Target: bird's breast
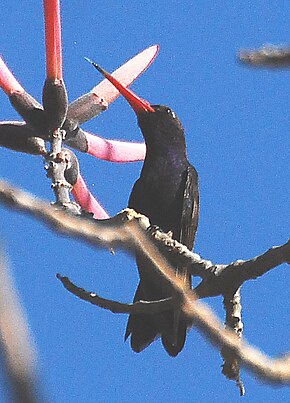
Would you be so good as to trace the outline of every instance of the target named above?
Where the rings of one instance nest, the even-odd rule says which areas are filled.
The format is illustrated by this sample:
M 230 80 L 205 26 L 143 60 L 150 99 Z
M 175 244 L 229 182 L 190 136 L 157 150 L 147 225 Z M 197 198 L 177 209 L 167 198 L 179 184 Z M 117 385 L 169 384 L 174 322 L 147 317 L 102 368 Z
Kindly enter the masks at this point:
M 175 164 L 171 163 L 165 158 L 161 158 L 148 164 L 144 163 L 143 169 L 140 178 L 133 190 L 131 200 L 134 200 L 132 207 L 149 217 L 151 224 L 157 225 L 166 231 L 171 230 L 177 235 L 180 229 L 181 214 L 186 172 L 186 165 L 181 163 Z

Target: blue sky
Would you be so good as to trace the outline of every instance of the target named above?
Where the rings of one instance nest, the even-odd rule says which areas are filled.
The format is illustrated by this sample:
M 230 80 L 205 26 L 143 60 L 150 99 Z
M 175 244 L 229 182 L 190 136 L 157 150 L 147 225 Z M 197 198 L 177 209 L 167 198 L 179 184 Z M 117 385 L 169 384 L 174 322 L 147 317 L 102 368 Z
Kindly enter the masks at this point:
M 285 243 L 289 236 L 289 112 L 290 72 L 247 69 L 235 61 L 236 52 L 242 48 L 254 48 L 266 43 L 287 45 L 290 41 L 289 18 L 290 2 L 250 1 L 158 1 L 83 1 L 62 1 L 64 76 L 70 101 L 91 89 L 102 78 L 82 57 L 88 56 L 111 72 L 138 52 L 155 43 L 161 44 L 160 54 L 149 70 L 131 86 L 139 95 L 153 103 L 166 104 L 173 108 L 185 126 L 189 159 L 199 172 L 201 201 L 200 222 L 195 251 L 219 264 L 254 257 L 272 246 Z M 110 298 L 131 301 L 138 279 L 134 261 L 121 251 L 112 257 L 107 251 L 96 251 L 85 245 L 56 235 L 35 220 L 1 207 L 1 237 L 5 243 L 19 292 L 27 313 L 39 354 L 39 362 L 44 394 L 49 402 L 206 402 L 239 402 L 238 389 L 221 375 L 221 359 L 218 352 L 194 329 L 189 333 L 184 351 L 175 359 L 168 357 L 158 341 L 140 354 L 133 353 L 123 339 L 127 319 L 99 309 L 79 300 L 65 291 L 55 277 L 56 272 L 67 275 L 79 285 Z M 40 101 L 45 71 L 43 13 L 41 1 L 2 0 L 1 4 L 0 33 L 1 54 L 22 85 Z M 258 280 L 247 283 L 242 290 L 243 316 L 246 339 L 272 356 L 289 350 L 289 317 L 286 303 L 290 296 L 285 284 L 287 268 L 285 264 Z M 99 161 L 80 153 L 79 158 L 83 175 L 91 189 L 112 215 L 126 206 L 130 190 L 140 171 L 141 163 L 119 164 Z M 46 200 L 53 200 L 50 183 L 46 178 L 41 158 L 1 149 L 0 176 Z M 142 139 L 134 114 L 126 102 L 119 98 L 106 112 L 84 127 L 104 137 L 138 141 Z M 242 376 L 247 390 L 244 402 L 289 402 L 290 389 L 265 385 L 243 369 Z M 19 119 L 2 91 L 0 97 L 1 120 Z M 221 297 L 207 301 L 223 320 Z M 7 398 L 1 386 L 0 400 Z

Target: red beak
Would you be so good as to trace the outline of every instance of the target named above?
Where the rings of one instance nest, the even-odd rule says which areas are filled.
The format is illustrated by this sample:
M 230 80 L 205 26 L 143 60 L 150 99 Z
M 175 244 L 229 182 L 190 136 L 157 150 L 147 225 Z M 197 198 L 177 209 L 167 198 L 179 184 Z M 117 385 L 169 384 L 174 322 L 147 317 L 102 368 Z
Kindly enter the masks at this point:
M 137 115 L 141 112 L 143 111 L 148 112 L 155 112 L 155 111 L 148 101 L 145 100 L 136 95 L 134 92 L 124 86 L 117 80 L 111 75 L 98 65 L 90 60 L 86 58 L 99 72 L 113 84 L 129 103 Z

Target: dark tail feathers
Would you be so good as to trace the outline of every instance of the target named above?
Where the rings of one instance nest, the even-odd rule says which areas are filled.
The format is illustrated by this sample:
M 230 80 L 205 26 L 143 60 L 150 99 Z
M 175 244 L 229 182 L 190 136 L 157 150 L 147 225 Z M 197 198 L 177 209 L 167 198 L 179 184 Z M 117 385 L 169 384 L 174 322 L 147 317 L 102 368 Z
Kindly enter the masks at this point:
M 168 311 L 154 315 L 140 314 L 134 315 L 130 315 L 127 326 L 125 336 L 125 341 L 131 334 L 131 347 L 133 351 L 140 352 L 150 345 L 156 339 L 161 336 L 163 345 L 165 349 L 170 356 L 175 357 L 183 349 L 186 338 L 187 326 L 184 320 L 181 319 L 178 326 L 178 330 L 176 344 L 174 345 L 172 340 L 174 331 L 173 326 L 173 311 Z M 157 300 L 163 297 L 157 297 L 155 298 L 152 292 L 148 296 L 144 289 L 143 284 L 139 283 L 134 299 L 134 302 L 141 300 Z

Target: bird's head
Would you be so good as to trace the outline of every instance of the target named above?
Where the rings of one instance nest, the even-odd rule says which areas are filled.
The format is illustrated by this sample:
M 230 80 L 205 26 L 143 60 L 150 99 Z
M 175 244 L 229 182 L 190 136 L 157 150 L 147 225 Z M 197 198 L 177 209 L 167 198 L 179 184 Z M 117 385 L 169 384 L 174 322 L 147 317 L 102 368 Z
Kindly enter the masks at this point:
M 150 105 L 154 111 L 154 113 L 149 112 L 141 111 L 137 113 L 138 122 L 143 134 L 147 144 L 159 145 L 163 144 L 167 146 L 175 146 L 175 144 L 181 145 L 181 144 L 185 146 L 184 129 L 179 119 L 176 114 L 172 109 L 167 106 L 161 105 Z
M 148 101 L 143 99 L 137 95 L 131 90 L 127 88 L 115 78 L 101 67 L 95 63 L 91 62 L 96 69 L 115 86 L 128 102 L 134 111 L 138 119 L 138 122 L 141 129 L 147 145 L 161 146 L 162 144 L 166 146 L 178 144 L 185 147 L 184 132 L 183 126 L 173 110 L 172 111 L 169 107 L 161 105 L 151 105 Z

